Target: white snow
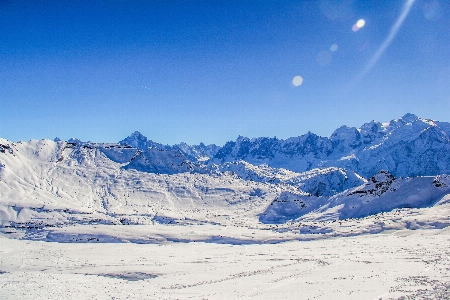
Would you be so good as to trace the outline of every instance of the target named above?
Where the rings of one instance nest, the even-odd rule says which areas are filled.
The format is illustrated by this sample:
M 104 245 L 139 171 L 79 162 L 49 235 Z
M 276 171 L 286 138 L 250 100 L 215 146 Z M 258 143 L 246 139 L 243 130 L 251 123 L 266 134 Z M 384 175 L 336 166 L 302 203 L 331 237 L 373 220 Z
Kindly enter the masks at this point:
M 185 243 L 160 241 L 154 244 L 118 243 L 62 243 L 29 241 L 10 239 L 0 236 L 0 298 L 7 299 L 242 299 L 448 299 L 450 283 L 447 270 L 450 266 L 448 245 L 450 236 L 448 228 L 439 230 L 396 231 L 383 234 L 312 241 L 293 241 L 276 244 L 257 244 L 239 245 L 198 242 Z M 129 238 L 128 234 L 115 226 L 110 230 L 105 229 L 103 233 Z M 175 233 L 181 240 L 185 234 L 192 235 L 190 227 L 178 227 Z M 238 236 L 240 228 L 233 227 L 226 229 Z M 152 231 L 164 233 L 165 229 L 161 228 Z

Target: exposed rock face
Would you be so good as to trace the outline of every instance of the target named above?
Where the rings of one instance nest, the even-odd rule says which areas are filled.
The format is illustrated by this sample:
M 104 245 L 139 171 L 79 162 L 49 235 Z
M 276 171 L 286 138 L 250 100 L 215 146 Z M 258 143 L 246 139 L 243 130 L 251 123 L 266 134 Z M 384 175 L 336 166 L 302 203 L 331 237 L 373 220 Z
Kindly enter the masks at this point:
M 5 153 L 14 154 L 14 152 L 12 148 L 9 144 L 0 144 L 0 151 L 1 153 Z
M 357 195 L 361 197 L 368 195 L 380 196 L 388 191 L 395 191 L 395 189 L 392 185 L 395 179 L 393 175 L 387 171 L 383 170 L 371 177 L 364 187 L 348 194 L 351 195 Z

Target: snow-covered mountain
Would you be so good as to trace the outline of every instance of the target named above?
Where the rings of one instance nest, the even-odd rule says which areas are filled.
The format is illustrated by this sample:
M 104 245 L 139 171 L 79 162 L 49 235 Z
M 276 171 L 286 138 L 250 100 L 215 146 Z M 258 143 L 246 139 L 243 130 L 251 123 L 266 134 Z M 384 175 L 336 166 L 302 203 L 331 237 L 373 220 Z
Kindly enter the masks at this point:
M 279 188 L 275 185 L 254 182 L 250 185 L 244 180 L 227 175 L 215 176 L 189 172 L 189 167 L 185 167 L 183 158 L 178 152 L 153 149 L 142 151 L 115 145 L 83 144 L 62 141 L 38 140 L 14 143 L 0 138 L 1 150 L 0 155 L 2 167 L 0 171 L 0 223 L 4 226 L 21 226 L 30 227 L 77 223 L 134 224 L 143 224 L 176 220 L 180 222 L 217 222 L 226 223 L 239 214 L 242 222 L 255 216 L 260 207 L 264 207 L 278 192 Z M 132 162 L 125 162 L 124 155 L 117 159 L 117 153 L 126 153 Z M 173 162 L 178 160 L 181 164 L 172 166 Z M 164 165 L 169 158 L 172 164 Z
M 203 144 L 191 146 L 183 143 L 171 146 L 156 143 L 136 132 L 118 143 L 104 143 L 82 142 L 76 139 L 66 141 L 34 140 L 27 142 L 12 142 L 0 138 L 0 225 L 31 228 L 42 226 L 77 223 L 138 224 L 181 222 L 230 224 L 281 223 L 291 220 L 331 220 L 363 217 L 400 208 L 432 207 L 448 196 L 450 181 L 445 174 L 450 172 L 450 124 L 424 119 L 409 114 L 387 123 L 370 122 L 357 129 L 343 126 L 327 138 L 308 133 L 299 137 L 282 140 L 274 138 L 260 138 L 250 139 L 242 137 L 221 147 Z
M 316 197 L 308 194 L 285 192 L 275 199 L 260 216 L 261 221 L 267 223 L 283 223 L 288 220 L 303 220 L 326 221 L 340 220 L 352 218 L 362 218 L 382 212 L 388 212 L 400 208 L 417 208 L 430 207 L 436 204 L 450 193 L 450 175 L 439 175 L 435 177 L 396 178 L 387 171 L 380 171 L 362 185 L 357 187 L 329 197 Z
M 138 131 L 134 131 L 131 135 L 124 139 L 119 142 L 119 144 L 123 146 L 127 146 L 141 150 L 145 150 L 148 148 L 156 148 L 163 149 L 167 147 L 169 147 L 162 144 L 154 142 L 143 135 Z
M 149 148 L 144 151 L 139 151 L 135 157 L 126 165 L 122 168 L 127 169 L 133 169 L 138 171 L 150 173 L 165 174 L 174 174 L 188 172 L 192 171 L 194 168 L 191 162 L 185 157 L 181 151 L 175 149 L 171 150 L 160 149 L 154 148 Z
M 238 161 L 234 162 L 229 162 L 217 165 L 212 163 L 205 168 L 214 174 L 228 174 L 236 176 L 245 180 L 293 186 L 307 193 L 318 196 L 330 196 L 365 183 L 365 179 L 353 172 L 339 168 L 332 167 L 320 169 L 319 168 L 300 173 L 281 168 L 274 168 L 264 164 L 256 166 L 244 161 Z
M 209 145 L 206 145 L 202 143 L 198 145 L 189 145 L 185 143 L 182 143 L 171 146 L 158 143 L 154 142 L 143 135 L 140 132 L 136 131 L 118 143 L 122 146 L 134 148 L 143 151 L 147 150 L 148 148 L 152 148 L 162 150 L 178 150 L 185 156 L 189 159 L 193 161 L 203 161 L 213 157 L 220 147 L 213 144 Z
M 236 141 L 227 142 L 224 146 L 210 145 L 189 145 L 185 143 L 170 146 L 154 142 L 136 131 L 117 144 L 104 145 L 91 143 L 91 146 L 99 147 L 103 153 L 116 162 L 129 163 L 137 152 L 143 153 L 149 149 L 156 149 L 168 151 L 179 151 L 189 163 L 200 164 L 203 171 L 205 163 L 215 169 L 214 164 L 222 169 L 231 167 L 230 163 L 243 162 L 256 166 L 267 166 L 277 170 L 281 168 L 295 172 L 303 172 L 318 168 L 334 167 L 352 171 L 367 178 L 372 176 L 381 170 L 387 170 L 397 177 L 426 176 L 433 176 L 450 172 L 450 123 L 434 121 L 420 118 L 412 114 L 406 114 L 401 118 L 385 123 L 372 121 L 363 125 L 359 128 L 343 126 L 334 131 L 330 137 L 320 137 L 310 132 L 298 137 L 293 137 L 285 140 L 281 139 L 263 137 L 250 139 L 242 136 L 238 137 Z M 67 141 L 76 144 L 83 144 L 77 140 Z
M 213 161 L 217 163 L 244 160 L 255 165 L 266 164 L 272 167 L 288 169 L 297 172 L 304 172 L 314 168 L 337 167 L 353 171 L 365 177 L 370 177 L 382 170 L 388 170 L 396 177 L 421 176 L 431 176 L 450 172 L 450 123 L 434 121 L 420 118 L 412 114 L 406 114 L 402 118 L 383 123 L 373 121 L 365 124 L 358 128 L 343 126 L 337 129 L 329 138 L 321 137 L 309 132 L 301 136 L 284 140 L 275 138 L 257 138 L 251 139 L 240 136 L 236 141 L 227 143 L 213 156 Z

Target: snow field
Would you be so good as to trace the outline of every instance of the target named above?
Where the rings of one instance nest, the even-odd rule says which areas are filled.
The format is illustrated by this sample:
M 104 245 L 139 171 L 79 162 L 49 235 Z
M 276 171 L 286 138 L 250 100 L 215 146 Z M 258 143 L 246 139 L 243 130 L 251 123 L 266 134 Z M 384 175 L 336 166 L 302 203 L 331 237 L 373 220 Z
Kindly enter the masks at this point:
M 145 245 L 130 243 L 58 243 L 10 239 L 0 235 L 0 299 L 217 299 L 448 299 L 449 295 L 450 280 L 448 276 L 450 229 L 439 230 L 397 231 L 382 234 L 312 241 L 293 241 L 274 244 L 259 244 L 237 245 L 197 242 L 163 242 Z M 177 237 L 181 240 L 190 228 L 186 226 L 177 226 Z M 164 236 L 165 225 L 161 225 L 159 229 Z M 240 228 L 227 228 L 228 231 L 240 231 Z

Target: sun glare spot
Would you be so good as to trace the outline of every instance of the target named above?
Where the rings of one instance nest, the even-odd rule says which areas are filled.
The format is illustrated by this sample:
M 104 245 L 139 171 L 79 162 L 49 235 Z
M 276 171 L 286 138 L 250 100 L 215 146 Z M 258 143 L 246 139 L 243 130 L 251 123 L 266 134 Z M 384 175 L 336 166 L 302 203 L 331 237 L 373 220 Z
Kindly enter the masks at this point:
M 301 85 L 302 85 L 303 81 L 303 78 L 300 76 L 295 76 L 292 81 L 293 85 L 297 87 Z
M 338 45 L 336 44 L 332 44 L 330 48 L 330 51 L 333 52 L 334 52 L 338 50 Z
M 352 30 L 355 32 L 359 30 L 363 27 L 365 26 L 365 21 L 364 19 L 360 19 L 353 25 Z

